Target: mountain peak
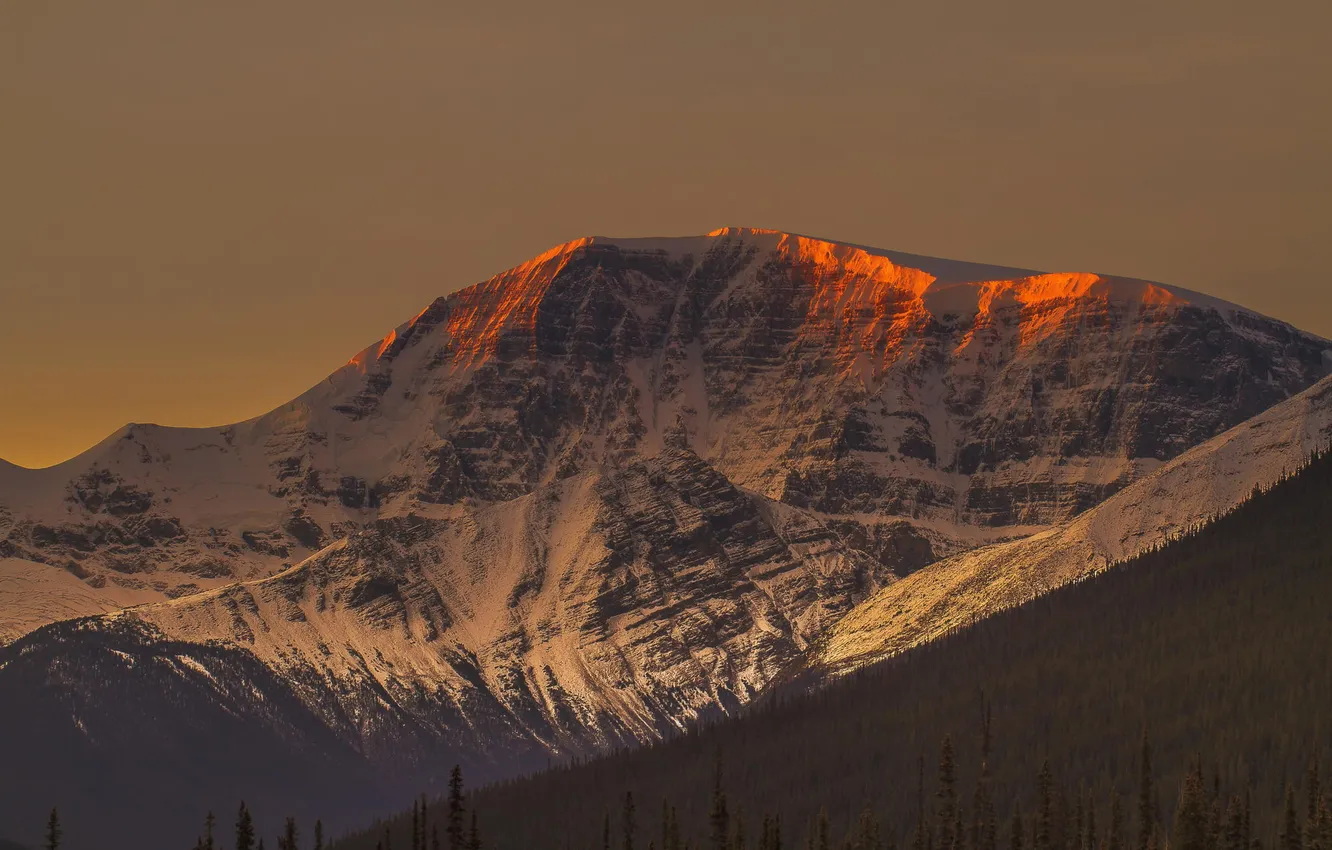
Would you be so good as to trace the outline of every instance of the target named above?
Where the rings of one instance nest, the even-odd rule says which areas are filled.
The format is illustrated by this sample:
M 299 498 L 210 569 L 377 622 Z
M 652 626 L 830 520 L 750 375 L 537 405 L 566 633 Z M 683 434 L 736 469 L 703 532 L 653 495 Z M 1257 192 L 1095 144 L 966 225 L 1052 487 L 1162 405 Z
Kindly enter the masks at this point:
M 1053 274 L 929 258 L 755 228 L 725 228 L 708 235 L 667 239 L 587 237 L 563 243 L 483 282 L 437 299 L 300 398 L 247 422 L 204 430 L 132 425 L 65 465 L 26 475 L 0 464 L 0 585 L 19 589 L 0 601 L 0 642 L 56 620 L 156 602 L 117 619 L 95 617 L 23 639 L 91 662 L 58 681 L 60 707 L 72 681 L 82 706 L 135 708 L 119 696 L 166 688 L 180 717 L 239 706 L 250 729 L 308 730 L 321 752 L 338 746 L 416 786 L 439 762 L 496 758 L 501 766 L 647 741 L 748 702 L 866 597 L 894 600 L 876 611 L 922 612 L 921 584 L 958 589 L 979 602 L 1041 585 L 1030 557 L 994 585 L 985 569 L 908 577 L 952 555 L 1062 527 L 1191 449 L 1303 391 L 1332 371 L 1325 341 L 1168 286 L 1086 273 Z M 1220 491 L 1183 478 L 1184 485 L 1147 488 L 1135 516 L 1197 519 L 1196 502 Z M 1283 448 L 1327 433 L 1324 413 L 1294 414 L 1253 433 Z M 61 714 L 72 734 L 128 741 L 121 715 Z M 222 728 L 211 720 L 165 736 L 174 752 L 199 752 L 193 730 Z M 955 607 L 929 621 L 943 629 L 979 607 Z M 1101 524 L 1094 532 L 1112 542 L 1137 522 Z M 6 673 L 0 705 L 28 686 Z M 906 575 L 900 595 L 876 596 Z M 1299 402 L 1324 411 L 1325 397 Z
M 949 306 L 951 312 L 974 315 L 999 298 L 1027 304 L 1069 299 L 1102 298 L 1117 301 L 1139 301 L 1152 305 L 1194 306 L 1215 308 L 1224 313 L 1245 308 L 1205 294 L 1147 280 L 1083 271 L 1057 272 L 924 255 L 813 236 L 778 229 L 727 225 L 700 236 L 623 238 L 593 235 L 563 243 L 501 276 L 508 276 L 555 257 L 566 257 L 588 247 L 612 247 L 627 251 L 655 251 L 677 256 L 698 255 L 728 239 L 748 243 L 762 253 L 774 253 L 792 262 L 906 287 L 922 298 L 929 292 L 931 303 Z M 968 284 L 965 290 L 952 288 Z
M 938 321 L 952 327 L 985 327 L 999 311 L 1022 316 L 1021 343 L 1031 342 L 1086 305 L 1116 305 L 1155 312 L 1191 307 L 1215 311 L 1228 321 L 1249 310 L 1200 293 L 1150 281 L 1086 272 L 1052 272 L 927 256 L 836 241 L 768 228 L 725 226 L 699 236 L 631 237 L 586 236 L 566 241 L 488 279 L 437 300 L 411 320 L 349 359 L 349 370 L 363 375 L 380 361 L 392 360 L 414 334 L 440 324 L 449 341 L 450 363 L 456 367 L 480 366 L 499 350 L 536 350 L 538 317 L 557 283 L 557 300 L 573 300 L 563 310 L 586 308 L 591 287 L 612 286 L 618 299 L 635 303 L 634 312 L 657 309 L 681 296 L 680 291 L 656 292 L 643 301 L 646 292 L 633 281 L 654 277 L 664 264 L 683 264 L 684 272 L 667 274 L 675 286 L 686 286 L 690 263 L 696 272 L 710 258 L 729 257 L 732 294 L 756 276 L 772 280 L 771 271 L 784 266 L 811 286 L 803 320 L 809 326 L 839 326 L 854 313 L 888 317 L 901 334 L 921 327 L 920 322 Z M 845 348 L 844 354 L 863 347 L 856 343 Z

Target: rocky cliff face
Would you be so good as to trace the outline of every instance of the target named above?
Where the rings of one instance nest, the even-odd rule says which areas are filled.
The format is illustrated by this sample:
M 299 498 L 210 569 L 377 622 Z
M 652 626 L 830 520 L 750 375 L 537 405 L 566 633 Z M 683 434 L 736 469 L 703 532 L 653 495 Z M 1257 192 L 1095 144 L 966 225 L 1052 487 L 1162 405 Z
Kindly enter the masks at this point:
M 617 470 L 575 475 L 502 503 L 468 508 L 448 520 L 409 515 L 375 521 L 296 566 L 265 579 L 126 611 L 122 616 L 176 641 L 235 643 L 265 660 L 334 725 L 350 720 L 346 732 L 362 751 L 400 756 L 397 738 L 412 726 L 439 744 L 463 734 L 468 747 L 485 748 L 489 740 L 524 739 L 555 753 L 583 752 L 657 737 L 716 707 L 733 708 L 746 701 L 854 603 L 884 582 L 886 572 L 875 560 L 847 546 L 823 523 L 804 512 L 740 490 L 688 450 L 667 449 L 652 459 L 632 462 Z
M 132 425 L 83 456 L 46 471 L 0 466 L 0 579 L 23 580 L 24 605 L 0 593 L 0 639 L 14 639 L 51 618 L 100 613 L 59 638 L 69 647 L 107 630 L 158 659 L 163 647 L 221 646 L 255 660 L 322 726 L 367 764 L 426 765 L 461 755 L 504 771 L 539 753 L 579 753 L 653 738 L 751 699 L 856 604 L 936 560 L 1062 524 L 1191 448 L 1309 387 L 1332 370 L 1327 342 L 1234 306 L 1163 285 L 1084 274 L 1044 274 L 876 251 L 775 232 L 727 229 L 703 237 L 662 240 L 579 239 L 433 304 L 295 401 L 258 419 L 215 430 Z M 26 653 L 50 638 L 37 631 L 0 658 L 0 693 Z M 190 679 L 193 700 L 213 686 L 187 662 L 164 660 Z M 71 689 L 105 687 L 105 675 L 89 676 Z M 277 723 L 256 709 L 253 723 Z
M 1099 505 L 1045 532 L 973 550 L 935 563 L 870 597 L 837 622 L 800 672 L 814 677 L 839 675 L 938 638 L 1009 607 L 1013 607 L 1128 560 L 1235 509 L 1257 490 L 1267 489 L 1303 466 L 1314 452 L 1332 448 L 1332 380 L 1327 378 L 1303 393 L 1189 451 Z

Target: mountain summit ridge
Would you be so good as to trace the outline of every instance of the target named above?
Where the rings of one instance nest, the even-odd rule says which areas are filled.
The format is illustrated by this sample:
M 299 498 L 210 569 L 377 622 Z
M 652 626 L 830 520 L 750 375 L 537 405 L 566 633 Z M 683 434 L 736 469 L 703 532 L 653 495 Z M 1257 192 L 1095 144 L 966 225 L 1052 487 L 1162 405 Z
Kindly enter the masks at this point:
M 745 239 L 798 259 L 825 265 L 848 265 L 848 255 L 854 258 L 849 265 L 873 266 L 875 260 L 889 260 L 887 267 L 922 272 L 927 280 L 918 276 L 911 281 L 919 297 L 939 303 L 940 309 L 930 311 L 937 319 L 945 315 L 971 316 L 1005 296 L 1023 303 L 1087 297 L 1110 298 L 1206 307 L 1226 313 L 1236 312 L 1262 316 L 1255 311 L 1207 294 L 1149 280 L 1092 272 L 1051 272 L 972 261 L 962 261 L 838 241 L 770 228 L 728 226 L 715 229 L 702 236 L 636 237 L 581 236 L 558 244 L 530 259 L 479 282 L 440 296 L 407 321 L 353 355 L 344 366 L 364 372 L 368 365 L 390 353 L 415 326 L 451 300 L 494 293 L 504 295 L 479 325 L 460 318 L 451 323 L 450 332 L 477 340 L 466 350 L 472 354 L 492 340 L 485 332 L 501 330 L 512 312 L 531 322 L 530 311 L 544 294 L 544 287 L 578 250 L 596 246 L 694 257 L 718 239 Z M 179 426 L 148 422 L 129 422 L 87 450 L 47 467 L 29 468 L 0 458 L 0 473 L 40 472 L 80 461 L 135 427 L 200 432 L 239 427 L 275 414 L 333 380 L 341 368 L 289 403 L 226 426 Z M 523 289 L 540 289 L 538 297 L 520 297 Z M 969 298 L 960 293 L 967 284 L 978 287 Z M 1293 329 L 1288 322 L 1261 317 Z M 1005 284 L 982 289 L 981 284 Z M 1030 281 L 1025 288 L 1013 284 Z

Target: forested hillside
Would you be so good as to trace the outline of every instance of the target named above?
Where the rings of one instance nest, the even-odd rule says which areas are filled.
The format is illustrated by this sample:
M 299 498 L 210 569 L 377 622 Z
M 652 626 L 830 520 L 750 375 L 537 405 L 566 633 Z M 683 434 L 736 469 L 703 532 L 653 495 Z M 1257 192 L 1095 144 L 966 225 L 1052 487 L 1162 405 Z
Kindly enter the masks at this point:
M 1257 843 L 1289 850 L 1325 848 L 1330 819 L 1309 764 L 1329 758 L 1332 724 L 1332 460 L 1324 454 L 1299 473 L 1210 526 L 1168 546 L 810 695 L 777 697 L 745 717 L 656 746 L 482 790 L 470 799 L 486 848 L 590 848 L 627 846 L 623 834 L 626 794 L 636 801 L 632 847 L 715 847 L 719 823 L 714 770 L 720 753 L 728 840 L 771 850 L 775 818 L 781 817 L 783 847 L 857 846 L 1058 850 L 1161 846 L 1172 839 L 1175 846 L 1237 850 Z M 383 824 L 337 846 L 357 850 L 385 842 Z M 391 824 L 394 846 L 412 847 L 410 817 Z M 1144 729 L 1153 752 L 1146 795 L 1141 781 Z M 942 742 L 948 736 L 952 768 L 940 768 Z M 989 746 L 985 781 L 981 783 L 981 747 Z M 446 816 L 442 806 L 430 806 L 431 823 Z M 1121 801 L 1115 830 L 1111 794 Z M 1182 787 L 1184 817 L 1174 824 Z M 1025 811 L 1014 836 L 1012 817 Z

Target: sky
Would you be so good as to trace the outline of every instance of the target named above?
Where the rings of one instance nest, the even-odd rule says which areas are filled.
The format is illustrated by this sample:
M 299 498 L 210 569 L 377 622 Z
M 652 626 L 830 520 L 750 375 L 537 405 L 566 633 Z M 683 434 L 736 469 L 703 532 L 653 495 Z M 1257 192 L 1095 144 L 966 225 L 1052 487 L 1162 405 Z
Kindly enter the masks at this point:
M 0 457 L 27 466 L 51 465 L 86 449 L 129 421 L 198 426 L 242 421 L 291 399 L 431 301 L 576 236 L 696 235 L 724 225 L 776 228 L 876 247 L 1045 270 L 1103 272 L 1158 280 L 1213 294 L 1332 338 L 1332 287 L 1325 252 L 1332 215 L 1332 5 L 1323 0 L 1117 0 L 756 3 L 500 0 L 492 3 L 226 2 L 73 1 L 0 3 L 0 385 Z

